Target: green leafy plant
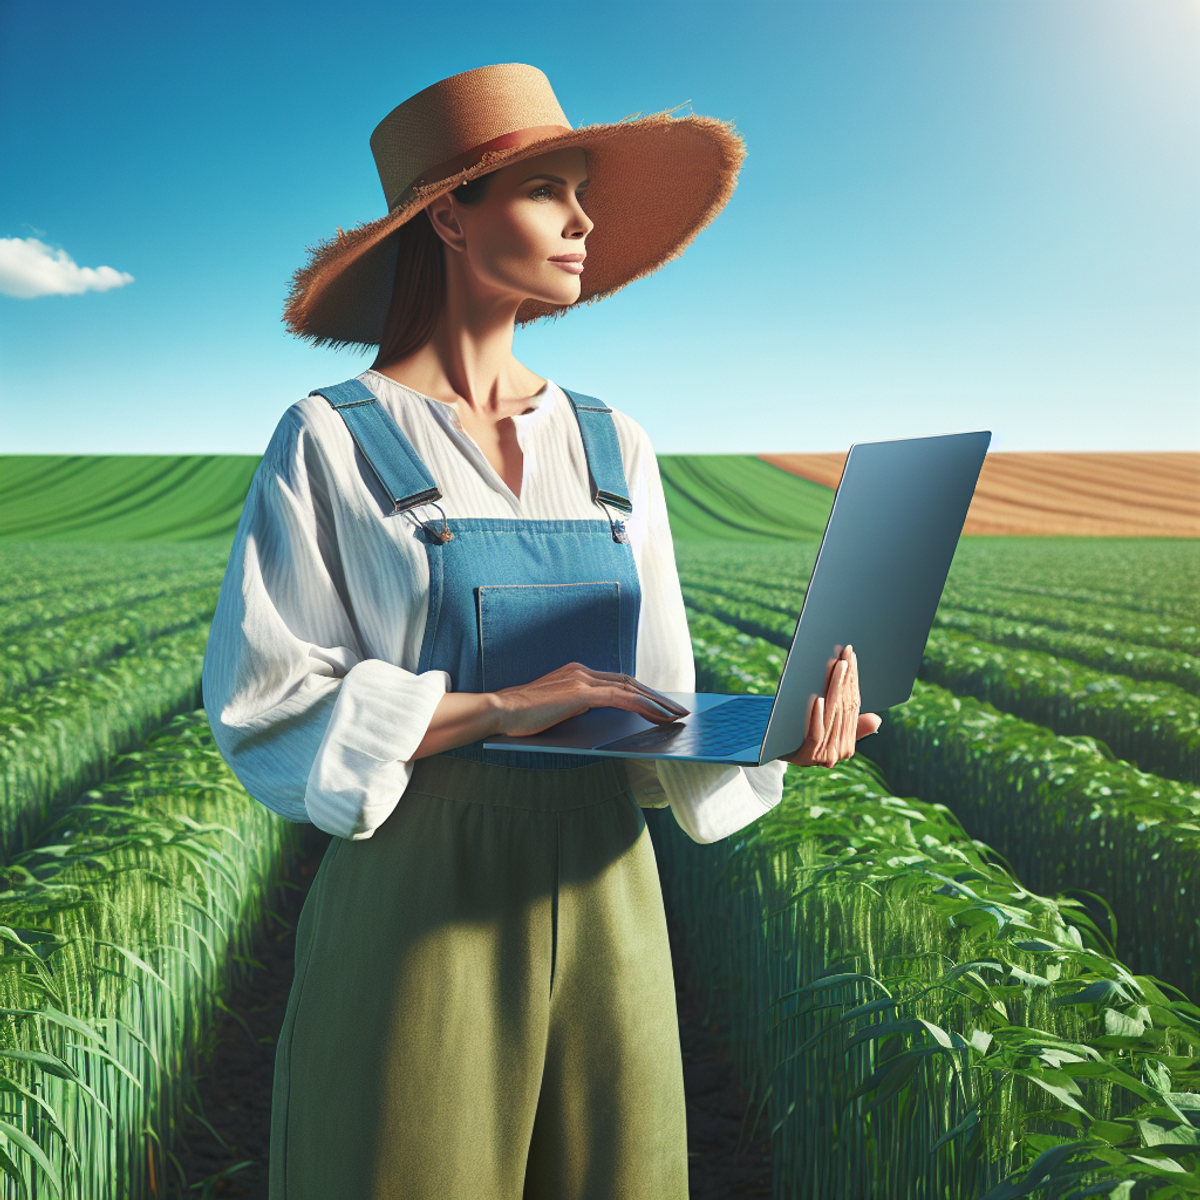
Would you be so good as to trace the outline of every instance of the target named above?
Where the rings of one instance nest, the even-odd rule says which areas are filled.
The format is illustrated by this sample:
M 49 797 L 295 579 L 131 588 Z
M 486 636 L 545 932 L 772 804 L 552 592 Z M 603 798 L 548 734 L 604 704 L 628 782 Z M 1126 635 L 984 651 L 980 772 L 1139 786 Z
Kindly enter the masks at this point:
M 131 747 L 166 718 L 197 703 L 208 627 L 197 624 L 97 667 L 76 668 L 45 686 L 31 687 L 0 708 L 0 839 L 7 857 L 30 843 L 59 809 L 79 791 L 102 778 L 117 755 Z
M 1200 787 L 1146 774 L 1114 759 L 1103 745 L 1087 738 L 1064 738 L 970 698 L 959 698 L 937 686 L 919 683 L 911 701 L 890 711 L 883 727 L 863 748 L 881 766 L 893 786 L 948 805 L 972 832 L 1005 856 L 1026 884 L 1042 892 L 1076 891 L 1097 893 L 1114 913 L 1119 939 L 1113 937 L 1124 961 L 1179 986 L 1190 995 L 1200 995 L 1200 922 L 1196 914 L 1196 896 L 1200 894 Z
M 1102 739 L 1118 756 L 1135 762 L 1143 769 L 1171 778 L 1200 783 L 1200 698 L 1168 683 L 1146 683 L 1099 671 L 1038 652 L 991 645 L 949 630 L 935 630 L 927 643 L 920 676 L 953 691 L 993 702 L 997 707 L 1066 735 L 1081 735 Z
M 76 668 L 95 665 L 123 652 L 146 648 L 155 638 L 210 622 L 215 607 L 218 587 L 212 586 L 145 600 L 117 612 L 106 610 L 83 615 L 55 624 L 42 625 L 10 636 L 6 644 L 0 644 L 0 701 L 29 686 L 64 674 Z
M 1192 1123 L 1200 1124 L 1200 1080 L 1192 1065 L 1200 1045 L 1200 1011 L 1149 976 L 1136 976 L 1109 955 L 1107 939 L 1079 900 L 1040 897 L 1024 888 L 985 846 L 969 838 L 945 806 L 891 797 L 877 772 L 860 757 L 831 771 L 789 769 L 784 803 L 740 834 L 714 846 L 697 847 L 661 815 L 650 813 L 668 895 L 703 985 L 724 1020 L 736 1060 L 772 1127 L 777 1196 L 884 1195 L 905 1198 L 1107 1194 L 1173 1197 L 1200 1194 Z M 764 644 L 727 627 L 722 677 L 719 622 L 697 621 L 701 686 L 729 691 L 774 684 Z
M 252 933 L 272 903 L 304 827 L 287 823 L 245 794 L 213 745 L 203 711 L 182 716 L 128 757 L 122 771 L 71 808 L 38 846 L 18 856 L 5 868 L 0 896 L 0 1172 L 27 1195 L 58 1195 L 71 1200 L 108 1200 L 118 1179 L 122 1195 L 160 1194 L 169 1171 L 182 1178 L 172 1154 L 194 1054 L 231 979 L 250 968 Z

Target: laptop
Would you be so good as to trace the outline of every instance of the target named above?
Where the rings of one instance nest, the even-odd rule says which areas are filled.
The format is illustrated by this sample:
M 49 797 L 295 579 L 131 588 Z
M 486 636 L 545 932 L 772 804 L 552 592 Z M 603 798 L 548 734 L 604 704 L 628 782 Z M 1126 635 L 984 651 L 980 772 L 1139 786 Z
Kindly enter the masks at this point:
M 827 664 L 838 646 L 853 644 L 858 661 L 863 712 L 880 712 L 909 699 L 991 436 L 989 431 L 855 444 L 849 452 L 823 536 L 775 697 L 714 693 L 663 693 L 690 710 L 689 716 L 663 726 L 621 709 L 597 708 L 525 737 L 493 737 L 484 748 L 644 759 L 670 758 L 737 765 L 759 765 L 796 751 L 803 743 L 811 699 L 824 693 Z

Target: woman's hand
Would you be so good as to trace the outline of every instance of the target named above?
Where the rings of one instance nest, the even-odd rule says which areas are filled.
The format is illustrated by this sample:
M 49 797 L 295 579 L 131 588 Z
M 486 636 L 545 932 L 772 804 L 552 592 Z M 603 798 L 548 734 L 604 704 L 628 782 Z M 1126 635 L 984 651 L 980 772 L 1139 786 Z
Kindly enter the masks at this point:
M 416 759 L 436 754 L 494 736 L 525 736 L 535 734 L 567 718 L 597 707 L 612 707 L 632 711 L 654 723 L 664 725 L 687 715 L 689 710 L 629 676 L 593 670 L 573 662 L 527 684 L 488 693 L 448 693 L 441 697 L 425 736 L 412 756 Z
M 827 669 L 825 696 L 815 698 L 810 711 L 808 727 L 804 743 L 793 755 L 780 756 L 784 761 L 796 765 L 819 765 L 831 767 L 841 760 L 853 757 L 857 740 L 877 731 L 882 722 L 878 714 L 860 713 L 860 698 L 857 659 L 852 646 L 837 647 L 837 657 L 830 660 Z
M 687 715 L 689 710 L 628 675 L 596 671 L 577 663 L 571 663 L 528 684 L 501 690 L 491 694 L 496 698 L 501 725 L 497 732 L 509 736 L 525 736 L 537 733 L 563 720 L 597 707 L 619 708 L 634 712 L 655 724 L 665 724 Z

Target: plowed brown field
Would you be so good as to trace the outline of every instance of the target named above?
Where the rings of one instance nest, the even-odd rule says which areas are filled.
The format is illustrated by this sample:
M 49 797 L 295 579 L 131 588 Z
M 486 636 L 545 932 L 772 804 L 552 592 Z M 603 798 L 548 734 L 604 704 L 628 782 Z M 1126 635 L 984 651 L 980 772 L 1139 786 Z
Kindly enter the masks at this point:
M 1200 453 L 1093 453 L 1001 452 L 987 456 L 964 530 L 967 535 L 1056 535 L 1200 537 Z M 834 488 L 840 478 L 845 454 L 761 454 L 764 460 L 794 474 Z

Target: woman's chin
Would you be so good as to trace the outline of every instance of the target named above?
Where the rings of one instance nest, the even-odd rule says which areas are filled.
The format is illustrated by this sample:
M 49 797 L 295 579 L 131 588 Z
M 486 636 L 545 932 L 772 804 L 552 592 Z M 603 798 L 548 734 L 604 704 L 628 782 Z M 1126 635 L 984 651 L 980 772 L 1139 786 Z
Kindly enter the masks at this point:
M 536 291 L 530 290 L 527 294 L 528 299 L 555 307 L 569 306 L 577 302 L 581 296 L 582 286 L 578 276 L 568 276 L 562 282 L 556 281 L 551 284 L 541 284 Z

